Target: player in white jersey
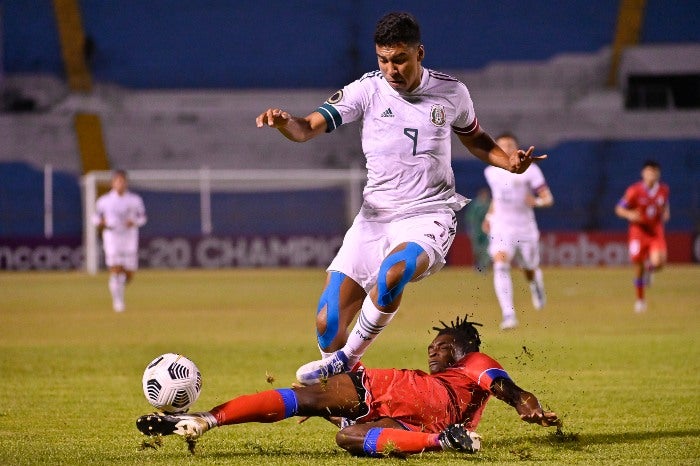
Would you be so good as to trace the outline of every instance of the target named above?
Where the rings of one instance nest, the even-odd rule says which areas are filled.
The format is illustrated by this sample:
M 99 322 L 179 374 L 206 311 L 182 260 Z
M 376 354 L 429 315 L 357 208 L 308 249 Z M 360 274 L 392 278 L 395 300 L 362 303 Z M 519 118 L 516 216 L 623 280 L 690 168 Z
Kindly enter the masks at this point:
M 539 239 L 540 235 L 533 208 L 543 208 L 553 206 L 554 199 L 541 170 L 536 164 L 532 164 L 526 171 L 520 174 L 512 173 L 492 167 L 485 168 L 485 176 L 491 191 L 492 199 L 483 227 L 490 236 L 489 243 L 489 253 L 493 262 L 495 292 L 501 309 L 503 318 L 500 327 L 504 330 L 517 327 L 518 323 L 513 301 L 513 287 L 510 272 L 512 260 L 516 260 L 523 269 L 530 287 L 533 305 L 538 311 L 544 307 L 546 300 L 542 271 L 540 267 Z M 506 132 L 495 140 L 506 153 L 516 153 L 518 149 L 516 137 Z
M 507 155 L 478 124 L 472 101 L 466 86 L 452 77 L 423 67 L 422 63 L 425 53 L 417 21 L 408 13 L 390 13 L 378 21 L 374 38 L 379 70 L 366 74 L 337 92 L 315 111 L 305 117 L 294 116 L 279 108 L 269 108 L 257 117 L 256 125 L 276 128 L 291 141 L 303 142 L 350 122 L 360 121 L 362 144 L 368 175 L 363 204 L 328 271 L 326 285 L 318 305 L 316 323 L 319 347 L 324 359 L 304 365 L 296 372 L 300 383 L 311 384 L 331 374 L 350 370 L 356 366 L 367 348 L 398 311 L 405 285 L 434 273 L 442 267 L 456 231 L 456 212 L 466 204 L 467 199 L 455 192 L 454 175 L 451 168 L 451 132 L 455 134 L 469 151 L 484 162 L 515 172 L 525 171 L 532 161 L 534 148 Z M 359 311 L 359 316 L 350 334 L 348 329 Z
M 147 219 L 143 202 L 140 196 L 128 190 L 128 185 L 126 172 L 119 170 L 112 175 L 112 189 L 107 193 L 99 197 L 97 201 L 93 222 L 101 231 L 106 264 L 109 269 L 109 289 L 112 296 L 113 308 L 116 312 L 122 312 L 125 308 L 124 293 L 126 285 L 130 282 L 138 266 L 138 246 L 139 234 L 138 229 L 146 223 Z

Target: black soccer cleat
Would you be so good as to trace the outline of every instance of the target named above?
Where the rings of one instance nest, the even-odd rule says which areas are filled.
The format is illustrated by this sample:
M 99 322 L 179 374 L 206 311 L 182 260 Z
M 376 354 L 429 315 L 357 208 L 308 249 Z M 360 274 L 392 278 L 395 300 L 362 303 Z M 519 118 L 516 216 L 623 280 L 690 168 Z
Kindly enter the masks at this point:
M 475 432 L 467 430 L 465 426 L 461 424 L 454 424 L 449 426 L 439 434 L 438 440 L 443 450 L 458 451 L 468 453 L 475 453 L 479 451 L 481 446 L 481 436 Z

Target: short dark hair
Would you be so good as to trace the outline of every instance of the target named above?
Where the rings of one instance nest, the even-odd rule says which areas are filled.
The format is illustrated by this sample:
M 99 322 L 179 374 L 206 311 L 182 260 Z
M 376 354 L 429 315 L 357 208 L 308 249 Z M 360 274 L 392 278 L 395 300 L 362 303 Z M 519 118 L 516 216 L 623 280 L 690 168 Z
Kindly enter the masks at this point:
M 118 176 L 123 178 L 125 179 L 129 178 L 128 177 L 126 170 L 122 169 L 115 169 L 112 174 L 112 176 L 113 178 Z
M 468 321 L 468 315 L 462 319 L 458 316 L 455 321 L 451 321 L 449 325 L 442 321 L 439 321 L 444 327 L 433 327 L 433 330 L 438 330 L 438 336 L 443 335 L 451 335 L 454 339 L 456 344 L 465 354 L 479 351 L 481 342 L 479 333 L 475 326 L 483 326 L 480 323 Z
M 414 16 L 409 13 L 403 12 L 391 12 L 382 17 L 377 23 L 374 36 L 374 41 L 376 45 L 392 45 L 402 43 L 413 46 L 421 44 L 421 38 L 420 27 Z
M 660 164 L 656 161 L 654 160 L 646 160 L 643 165 L 642 168 L 644 168 L 648 167 L 653 168 L 657 170 L 660 170 L 661 168 Z

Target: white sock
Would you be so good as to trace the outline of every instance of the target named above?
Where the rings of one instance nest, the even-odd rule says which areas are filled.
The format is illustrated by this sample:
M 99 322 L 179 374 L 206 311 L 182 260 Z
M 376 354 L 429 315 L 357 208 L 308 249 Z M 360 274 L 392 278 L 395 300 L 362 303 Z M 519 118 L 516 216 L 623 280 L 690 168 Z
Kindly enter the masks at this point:
M 510 266 L 508 263 L 500 262 L 495 262 L 493 266 L 494 274 L 494 287 L 496 296 L 502 311 L 503 319 L 515 318 L 515 311 L 513 301 L 513 287 L 510 272 Z
M 117 276 L 118 287 L 117 288 L 118 295 L 119 301 L 123 303 L 124 301 L 124 296 L 126 284 L 126 274 L 124 273 L 119 273 Z
M 334 353 L 332 352 L 328 352 L 324 351 L 320 346 L 318 347 L 321 355 L 321 359 L 324 359 L 332 355 Z
M 374 340 L 392 319 L 398 310 L 391 313 L 383 312 L 377 309 L 368 294 L 364 301 L 358 319 L 353 328 L 343 349 L 344 353 L 348 356 L 349 360 L 348 364 L 351 368 L 357 363 Z
M 120 291 L 119 274 L 115 273 L 110 273 L 109 278 L 108 285 L 113 301 L 118 301 L 120 298 Z
M 208 425 L 208 429 L 210 429 L 218 426 L 218 422 L 215 416 L 209 412 L 198 412 L 196 413 L 191 413 L 196 416 L 198 416 L 197 415 L 205 419 Z
M 543 275 L 542 269 L 538 267 L 538 268 L 534 270 L 534 281 L 540 289 L 544 290 Z
M 544 288 L 543 275 L 542 270 L 538 268 L 534 270 L 533 276 L 533 280 L 529 282 L 532 296 L 532 300 L 534 308 L 538 310 L 543 309 L 546 303 L 546 293 Z
M 542 273 L 542 269 L 538 267 L 535 270 L 535 282 L 542 288 L 544 288 L 544 276 Z
M 542 269 L 538 268 L 533 270 L 533 278 L 529 282 L 530 288 L 534 293 L 536 287 L 540 289 L 544 294 L 543 272 L 542 274 Z

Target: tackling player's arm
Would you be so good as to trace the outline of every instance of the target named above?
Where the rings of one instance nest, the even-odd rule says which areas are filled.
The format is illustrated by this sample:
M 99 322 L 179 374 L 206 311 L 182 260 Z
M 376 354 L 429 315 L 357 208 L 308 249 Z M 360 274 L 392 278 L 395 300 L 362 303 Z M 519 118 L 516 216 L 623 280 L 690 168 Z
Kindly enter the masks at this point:
M 305 142 L 325 132 L 327 128 L 327 123 L 324 117 L 320 113 L 316 111 L 303 118 L 294 116 L 284 110 L 277 108 L 269 108 L 256 118 L 256 126 L 260 128 L 266 125 L 277 129 L 287 138 L 296 142 Z
M 530 165 L 534 159 L 545 159 L 547 155 L 533 156 L 534 147 L 532 145 L 527 151 L 519 150 L 510 156 L 499 147 L 491 136 L 483 130 L 480 129 L 474 133 L 467 135 L 458 133 L 457 135 L 462 144 L 475 156 L 486 163 L 506 170 L 515 173 L 523 173 Z
M 502 377 L 496 377 L 491 384 L 491 391 L 494 396 L 499 399 L 514 407 L 522 420 L 544 426 L 556 426 L 560 424 L 559 420 L 556 413 L 543 410 L 538 400 L 533 394 L 522 389 L 515 384 L 510 378 Z

